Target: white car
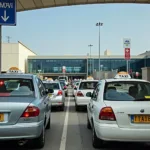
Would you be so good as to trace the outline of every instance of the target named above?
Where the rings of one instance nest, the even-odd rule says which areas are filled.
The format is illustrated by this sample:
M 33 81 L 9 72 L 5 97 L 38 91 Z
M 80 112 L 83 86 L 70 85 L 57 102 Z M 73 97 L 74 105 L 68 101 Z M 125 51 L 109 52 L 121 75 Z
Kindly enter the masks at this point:
M 47 82 L 43 81 L 44 85 L 45 85 L 46 89 L 51 90 L 52 88 L 54 92 L 49 94 L 51 94 L 50 101 L 51 99 L 51 106 L 54 107 L 59 107 L 61 111 L 64 111 L 65 105 L 65 93 L 62 88 L 59 82 L 54 81 L 52 82 Z
M 75 82 L 74 84 L 73 95 L 75 98 L 76 91 L 77 93 L 77 89 L 78 87 L 80 82 Z
M 89 129 L 92 128 L 92 143 L 94 148 L 100 148 L 104 146 L 104 141 L 113 141 L 136 142 L 150 142 L 150 82 L 144 80 L 136 79 L 116 79 L 108 79 L 99 81 L 92 94 L 91 92 L 87 93 L 87 97 L 88 96 L 92 98 L 87 106 L 87 126 Z
M 81 107 L 87 106 L 88 102 L 89 102 L 90 98 L 86 96 L 86 93 L 89 92 L 93 92 L 93 90 L 97 84 L 98 82 L 98 80 L 83 80 L 85 81 L 81 81 L 78 86 L 77 89 L 75 96 L 75 107 L 77 112 L 80 106 Z

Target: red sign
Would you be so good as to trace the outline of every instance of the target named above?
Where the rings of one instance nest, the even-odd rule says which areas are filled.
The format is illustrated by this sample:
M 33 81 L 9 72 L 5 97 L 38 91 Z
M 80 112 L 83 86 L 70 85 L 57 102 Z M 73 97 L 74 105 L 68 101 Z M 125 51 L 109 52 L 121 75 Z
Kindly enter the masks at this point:
M 130 59 L 130 48 L 125 48 L 125 59 L 128 60 Z

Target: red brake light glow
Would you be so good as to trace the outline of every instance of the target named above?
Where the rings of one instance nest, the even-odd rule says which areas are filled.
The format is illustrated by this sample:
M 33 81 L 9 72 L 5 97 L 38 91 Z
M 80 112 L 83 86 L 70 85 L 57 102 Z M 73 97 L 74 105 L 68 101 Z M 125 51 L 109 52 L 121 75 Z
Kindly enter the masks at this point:
M 102 108 L 99 115 L 99 119 L 102 120 L 106 120 L 115 121 L 116 119 L 115 115 L 111 107 L 106 107 Z
M 4 85 L 4 81 L 0 81 L 0 86 Z
M 63 95 L 62 91 L 60 89 L 57 94 L 57 96 L 59 96 Z
M 83 93 L 80 91 L 78 91 L 77 94 L 78 97 L 84 97 Z
M 35 117 L 39 115 L 40 113 L 40 112 L 39 108 L 38 108 L 34 106 L 29 106 L 29 108 L 28 106 L 24 112 L 21 117 L 26 117 L 24 118 L 31 117 Z

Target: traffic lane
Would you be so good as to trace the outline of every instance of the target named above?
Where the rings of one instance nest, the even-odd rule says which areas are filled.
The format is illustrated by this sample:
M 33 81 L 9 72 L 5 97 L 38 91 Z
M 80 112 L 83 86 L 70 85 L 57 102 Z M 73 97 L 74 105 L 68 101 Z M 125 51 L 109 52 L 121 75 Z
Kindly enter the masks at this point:
M 87 113 L 86 109 L 82 109 L 84 110 L 81 110 L 77 113 L 79 125 L 80 133 L 82 144 L 82 150 L 97 150 L 93 148 L 92 143 L 92 131 L 88 129 L 87 129 L 86 125 L 87 121 Z M 118 150 L 134 149 L 146 150 L 150 149 L 150 147 L 149 143 L 128 143 L 124 142 L 126 143 L 120 142 L 109 142 L 105 144 L 105 147 L 100 149 L 101 150 L 116 150 L 120 149 Z
M 60 144 L 62 133 L 64 122 L 66 108 L 65 106 L 65 111 L 63 112 L 58 110 L 60 109 L 56 108 L 52 108 L 51 119 L 51 128 L 50 130 L 46 130 L 46 134 L 45 145 L 43 149 L 40 150 L 59 150 L 60 146 Z M 12 141 L 7 141 L 5 142 L 0 142 L 0 149 L 3 150 L 31 150 L 34 148 L 30 148 L 30 145 L 26 145 L 21 147 L 16 144 L 16 142 Z M 66 100 L 66 104 L 68 100 L 68 99 L 67 97 Z M 36 150 L 38 149 L 33 149 Z

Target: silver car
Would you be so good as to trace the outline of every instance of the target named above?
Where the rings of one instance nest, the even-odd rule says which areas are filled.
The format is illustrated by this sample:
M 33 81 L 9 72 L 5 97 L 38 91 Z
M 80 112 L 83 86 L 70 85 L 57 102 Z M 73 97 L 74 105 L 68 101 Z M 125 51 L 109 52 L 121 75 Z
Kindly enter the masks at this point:
M 65 103 L 65 93 L 62 88 L 59 81 L 58 82 L 56 81 L 51 82 L 43 81 L 44 84 L 46 89 L 50 90 L 53 89 L 54 91 L 54 92 L 50 94 L 52 94 L 50 100 L 51 98 L 51 105 L 55 107 L 58 107 L 62 110 L 60 111 L 64 111 Z
M 1 74 L 0 77 L 0 140 L 17 140 L 18 144 L 22 145 L 28 142 L 35 146 L 33 147 L 40 148 L 44 147 L 45 141 L 45 129 L 50 129 L 50 121 L 51 119 L 50 114 L 51 110 L 51 106 L 49 102 L 48 93 L 45 88 L 42 82 L 37 76 L 29 74 Z M 17 85 L 12 88 L 12 85 L 9 83 L 18 84 L 18 87 Z

